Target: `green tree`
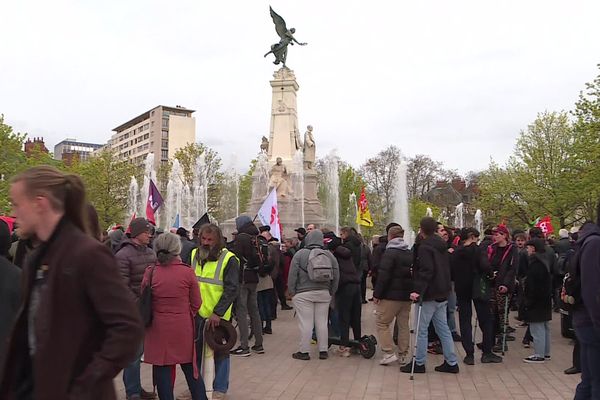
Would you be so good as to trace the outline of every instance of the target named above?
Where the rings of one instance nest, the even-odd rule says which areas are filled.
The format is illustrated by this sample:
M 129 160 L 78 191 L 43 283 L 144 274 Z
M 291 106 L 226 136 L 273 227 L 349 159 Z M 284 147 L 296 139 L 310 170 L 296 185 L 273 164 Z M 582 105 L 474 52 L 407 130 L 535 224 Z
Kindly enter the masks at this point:
M 350 201 L 351 194 L 352 195 L 356 196 L 356 201 L 358 201 L 363 187 L 365 187 L 365 183 L 362 178 L 358 175 L 358 171 L 344 161 L 340 162 L 338 167 L 340 187 L 339 188 L 340 210 L 340 226 L 352 226 L 356 227 L 356 207 L 354 203 Z
M 418 231 L 421 219 L 426 216 L 427 212 L 427 208 L 430 208 L 432 210 L 432 214 L 435 219 L 440 213 L 441 209 L 434 205 L 421 200 L 417 198 L 409 199 L 409 217 L 412 231 Z
M 137 174 L 137 167 L 123 160 L 119 160 L 115 153 L 108 149 L 105 149 L 96 156 L 83 163 L 78 166 L 79 171 L 72 171 L 80 174 L 86 186 L 88 199 L 97 210 L 100 222 L 103 229 L 107 229 L 111 224 L 124 222 L 129 216 L 125 215 L 127 206 L 129 185 L 131 176 Z
M 582 215 L 593 220 L 598 219 L 597 210 L 600 194 L 600 73 L 592 82 L 585 84 L 586 88 L 580 94 L 573 113 L 575 120 L 574 124 L 575 138 L 573 148 L 575 156 L 578 180 L 577 191 L 581 193 L 583 198 L 582 207 Z
M 401 154 L 399 149 L 392 145 L 384 150 L 379 152 L 376 156 L 368 159 L 359 170 L 362 177 L 366 184 L 372 200 L 370 200 L 372 208 L 371 210 L 373 217 L 377 219 L 378 223 L 383 224 L 387 223 L 391 217 L 392 209 L 393 211 L 394 196 L 397 178 L 397 172 L 401 159 Z
M 8 198 L 8 192 L 10 180 L 13 176 L 25 168 L 27 162 L 23 148 L 23 144 L 27 134 L 15 133 L 12 127 L 4 123 L 4 116 L 0 114 L 0 214 L 6 214 L 10 213 L 10 206 Z
M 240 213 L 244 213 L 248 209 L 252 196 L 252 185 L 253 181 L 252 177 L 256 167 L 257 159 L 253 159 L 250 163 L 249 170 L 245 174 L 240 177 L 239 192 L 239 207 Z

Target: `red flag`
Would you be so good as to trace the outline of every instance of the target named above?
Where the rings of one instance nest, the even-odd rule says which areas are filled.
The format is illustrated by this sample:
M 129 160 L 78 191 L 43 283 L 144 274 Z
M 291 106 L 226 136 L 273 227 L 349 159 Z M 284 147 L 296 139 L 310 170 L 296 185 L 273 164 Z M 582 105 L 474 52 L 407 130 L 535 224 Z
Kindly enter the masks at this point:
M 554 232 L 554 229 L 552 225 L 550 216 L 546 215 L 548 216 L 546 216 L 539 220 L 535 226 L 540 228 L 544 234 L 546 236 Z
M 149 222 L 156 226 L 155 213 L 158 209 L 163 203 L 163 199 L 160 193 L 152 180 L 150 180 L 148 197 L 146 211 L 146 217 Z
M 134 212 L 131 218 L 125 233 L 131 233 L 131 229 L 130 225 L 132 221 L 136 218 L 136 213 Z

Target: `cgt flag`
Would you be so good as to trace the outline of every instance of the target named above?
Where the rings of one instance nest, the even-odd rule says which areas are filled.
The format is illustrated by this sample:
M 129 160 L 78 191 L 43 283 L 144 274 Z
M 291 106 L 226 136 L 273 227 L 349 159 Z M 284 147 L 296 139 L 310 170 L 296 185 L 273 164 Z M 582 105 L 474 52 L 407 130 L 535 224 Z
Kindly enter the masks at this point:
M 268 195 L 263 204 L 260 208 L 257 215 L 263 225 L 268 226 L 271 228 L 270 232 L 272 236 L 282 241 L 281 232 L 281 226 L 279 216 L 277 198 L 276 190 L 274 188 L 269 195 Z
M 373 227 L 374 225 L 368 206 L 368 202 L 366 198 L 365 188 L 363 187 L 358 203 L 358 211 L 356 221 L 357 224 L 368 227 Z
M 540 219 L 536 222 L 535 226 L 540 228 L 544 234 L 546 236 L 553 233 L 554 231 L 553 225 L 552 225 L 550 216 L 546 215 L 546 216 Z
M 158 209 L 163 203 L 163 199 L 160 193 L 152 180 L 150 180 L 149 188 L 149 192 L 147 201 L 146 212 L 146 216 L 147 220 L 156 226 L 155 213 Z

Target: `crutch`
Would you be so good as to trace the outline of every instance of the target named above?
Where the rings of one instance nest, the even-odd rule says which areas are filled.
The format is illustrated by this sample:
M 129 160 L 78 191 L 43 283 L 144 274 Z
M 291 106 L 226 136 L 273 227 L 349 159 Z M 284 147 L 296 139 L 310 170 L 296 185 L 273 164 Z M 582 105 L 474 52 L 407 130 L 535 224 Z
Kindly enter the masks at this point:
M 410 380 L 414 380 L 414 371 L 416 360 L 416 355 L 418 338 L 417 337 L 419 330 L 420 321 L 422 308 L 422 301 L 419 300 L 418 304 L 417 321 L 416 326 L 414 330 L 415 330 L 415 335 L 412 359 L 411 372 L 410 376 Z
M 507 333 L 508 317 L 509 297 L 508 293 L 506 293 L 506 298 L 504 310 L 504 323 L 503 330 L 502 351 L 502 355 L 505 355 L 505 350 Z

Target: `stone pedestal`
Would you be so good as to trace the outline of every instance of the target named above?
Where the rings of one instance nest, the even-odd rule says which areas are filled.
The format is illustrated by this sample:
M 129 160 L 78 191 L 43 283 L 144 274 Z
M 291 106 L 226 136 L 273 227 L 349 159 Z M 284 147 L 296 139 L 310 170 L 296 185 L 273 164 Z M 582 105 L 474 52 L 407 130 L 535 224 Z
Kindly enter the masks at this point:
M 289 185 L 292 189 L 292 193 L 285 195 L 278 193 L 278 205 L 284 238 L 296 237 L 295 229 L 306 224 L 313 223 L 320 227 L 324 225 L 325 221 L 322 208 L 317 196 L 317 175 L 315 169 L 306 169 L 303 162 L 294 162 L 294 156 L 298 150 L 303 148 L 298 129 L 297 102 L 297 92 L 299 88 L 293 71 L 287 68 L 282 68 L 274 73 L 274 79 L 269 82 L 272 88 L 272 103 L 270 125 L 269 145 L 266 155 L 261 155 L 262 161 L 258 163 L 253 176 L 252 198 L 245 213 L 253 219 L 268 194 L 269 172 L 279 156 L 290 175 Z M 236 225 L 232 219 L 221 224 L 224 234 L 229 238 Z M 303 190 L 299 183 L 303 175 Z M 261 221 L 256 220 L 255 224 L 259 225 Z

